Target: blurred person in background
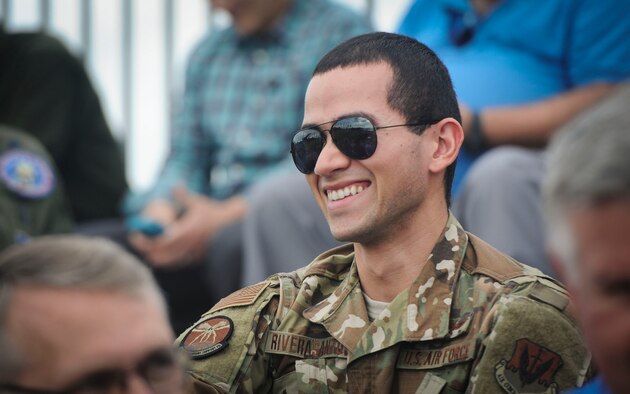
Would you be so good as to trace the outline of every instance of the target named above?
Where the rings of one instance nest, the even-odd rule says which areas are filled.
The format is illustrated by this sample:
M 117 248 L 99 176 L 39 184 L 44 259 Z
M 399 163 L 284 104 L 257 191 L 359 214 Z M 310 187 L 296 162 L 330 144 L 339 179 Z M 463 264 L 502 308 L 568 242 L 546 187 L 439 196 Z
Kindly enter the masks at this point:
M 551 0 L 541 3 L 503 0 L 416 0 L 399 30 L 426 43 L 440 55 L 451 72 L 460 103 L 465 134 L 464 147 L 459 158 L 455 178 L 453 210 L 465 227 L 505 253 L 548 274 L 553 274 L 544 247 L 544 229 L 540 196 L 540 184 L 544 170 L 544 146 L 558 128 L 611 92 L 618 83 L 630 77 L 630 21 L 630 1 Z
M 113 242 L 104 239 L 67 235 L 40 237 L 27 244 L 11 246 L 0 255 L 0 391 L 4 393 L 109 393 L 116 392 L 170 394 L 182 393 L 184 384 L 184 368 L 173 346 L 174 335 L 170 327 L 163 297 L 148 268 Z
M 121 202 L 127 190 L 124 162 L 121 148 L 113 137 L 107 124 L 97 95 L 81 62 L 58 40 L 43 33 L 9 33 L 0 25 L 0 123 L 27 134 L 40 142 L 52 158 L 60 176 L 56 186 L 65 188 L 67 208 L 73 223 L 81 225 L 94 221 L 121 217 Z
M 591 383 L 573 393 L 623 394 L 628 392 L 630 364 L 630 155 L 630 83 L 595 108 L 562 129 L 550 144 L 543 187 L 543 197 L 549 249 L 552 260 L 571 291 L 574 308 L 600 376 Z
M 139 207 L 139 218 L 160 230 L 150 234 L 134 227 L 129 237 L 132 248 L 156 268 L 161 283 L 167 291 L 172 312 L 181 315 L 173 317 L 176 330 L 186 327 L 209 305 L 238 287 L 238 277 L 240 273 L 241 233 L 240 221 L 249 208 L 248 192 L 253 185 L 263 183 L 273 175 L 282 176 L 282 169 L 291 168 L 288 148 L 292 132 L 299 126 L 302 116 L 304 93 L 311 73 L 318 59 L 327 51 L 346 38 L 368 31 L 370 27 L 365 18 L 328 0 L 211 0 L 212 7 L 227 11 L 232 18 L 232 25 L 224 30 L 212 33 L 200 43 L 189 60 L 182 109 L 175 125 L 170 153 L 157 183 Z M 270 226 L 281 225 L 274 221 Z

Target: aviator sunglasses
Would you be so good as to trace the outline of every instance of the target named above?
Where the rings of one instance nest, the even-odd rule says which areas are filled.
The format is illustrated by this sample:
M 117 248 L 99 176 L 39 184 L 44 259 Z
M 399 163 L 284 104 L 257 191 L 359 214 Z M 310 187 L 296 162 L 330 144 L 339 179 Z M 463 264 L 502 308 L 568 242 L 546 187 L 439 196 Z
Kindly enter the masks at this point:
M 306 175 L 313 172 L 319 156 L 326 143 L 326 136 L 323 131 L 328 131 L 336 147 L 346 156 L 355 160 L 363 160 L 373 156 L 377 146 L 376 130 L 398 127 L 427 126 L 438 122 L 429 120 L 418 123 L 383 126 L 376 126 L 368 118 L 360 116 L 351 116 L 313 126 L 299 130 L 294 136 L 291 143 L 291 152 L 293 160 L 298 170 Z M 322 130 L 321 126 L 333 123 L 329 130 Z

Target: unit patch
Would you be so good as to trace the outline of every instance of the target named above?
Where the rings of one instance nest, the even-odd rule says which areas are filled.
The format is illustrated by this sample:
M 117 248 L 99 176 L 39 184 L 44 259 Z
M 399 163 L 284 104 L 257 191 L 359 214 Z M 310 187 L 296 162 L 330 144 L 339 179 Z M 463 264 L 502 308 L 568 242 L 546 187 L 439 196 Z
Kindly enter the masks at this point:
M 320 338 L 312 338 L 291 333 L 271 331 L 266 343 L 265 351 L 268 353 L 289 355 L 301 358 L 319 358 L 342 357 L 347 357 L 348 353 L 347 349 L 338 341 L 334 337 Z
M 464 362 L 474 358 L 476 341 L 474 339 L 461 343 L 455 344 L 440 348 L 434 349 L 403 349 L 400 353 L 397 363 L 397 368 L 422 370 L 425 369 L 433 369 L 452 364 Z
M 222 350 L 228 346 L 228 341 L 233 333 L 234 327 L 232 320 L 224 316 L 214 316 L 198 323 L 188 332 L 180 343 L 180 347 L 186 350 L 193 359 L 200 359 L 205 358 Z
M 517 340 L 514 351 L 510 360 L 502 360 L 495 365 L 495 376 L 500 386 L 508 393 L 541 393 L 554 394 L 558 392 L 558 387 L 554 380 L 554 376 L 563 364 L 561 356 L 554 352 L 524 338 Z
M 13 149 L 8 151 L 0 156 L 0 180 L 9 190 L 22 197 L 32 199 L 38 199 L 48 196 L 54 187 L 55 178 L 51 169 L 47 162 L 37 155 L 31 152 L 19 149 Z

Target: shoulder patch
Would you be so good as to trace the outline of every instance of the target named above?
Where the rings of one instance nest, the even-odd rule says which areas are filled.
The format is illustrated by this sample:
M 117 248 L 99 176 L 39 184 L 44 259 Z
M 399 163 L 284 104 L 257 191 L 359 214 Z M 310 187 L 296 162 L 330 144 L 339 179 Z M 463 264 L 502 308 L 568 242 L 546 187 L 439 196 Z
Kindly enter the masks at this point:
M 254 302 L 270 284 L 271 282 L 267 281 L 265 282 L 261 282 L 255 285 L 249 286 L 235 292 L 220 300 L 207 314 L 211 314 L 224 308 L 238 306 L 245 306 L 253 304 Z
M 513 353 L 509 360 L 504 359 L 495 365 L 495 376 L 497 381 L 504 390 L 509 393 L 519 393 L 523 392 L 532 393 L 545 393 L 549 392 L 554 393 L 558 391 L 558 385 L 555 383 L 554 378 L 557 372 L 563 365 L 562 357 L 558 354 L 540 345 L 525 338 L 522 338 L 516 341 Z
M 202 359 L 210 356 L 222 350 L 228 346 L 228 342 L 234 330 L 234 326 L 233 322 L 229 317 L 223 316 L 215 316 L 199 322 L 185 335 L 180 344 L 180 347 L 187 351 L 191 358 L 196 359 Z
M 5 185 L 7 189 L 24 198 L 37 199 L 48 196 L 54 188 L 55 178 L 50 166 L 45 160 L 36 154 L 22 149 L 11 149 L 0 156 L 0 181 Z
M 537 301 L 526 296 L 503 296 L 493 307 L 488 317 L 492 322 L 486 321 L 493 326 L 482 341 L 483 349 L 475 371 L 472 392 L 495 392 L 499 389 L 511 394 L 524 393 L 558 393 L 574 387 L 584 374 L 590 360 L 590 355 L 585 347 L 578 327 L 568 317 L 551 305 Z

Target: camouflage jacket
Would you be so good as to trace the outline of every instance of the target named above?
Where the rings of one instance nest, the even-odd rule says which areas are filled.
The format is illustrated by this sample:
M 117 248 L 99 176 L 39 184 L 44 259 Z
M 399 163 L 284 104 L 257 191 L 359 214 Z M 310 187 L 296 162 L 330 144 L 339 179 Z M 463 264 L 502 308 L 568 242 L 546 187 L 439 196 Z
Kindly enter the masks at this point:
M 180 337 L 177 342 L 193 357 L 189 372 L 195 382 L 191 392 L 284 393 L 551 393 L 583 384 L 590 360 L 574 322 L 567 312 L 568 299 L 563 286 L 536 270 L 518 263 L 462 229 L 452 216 L 440 240 L 412 285 L 397 296 L 375 321 L 369 320 L 351 245 L 342 246 L 320 256 L 308 266 L 293 273 L 274 275 L 266 281 L 239 291 L 223 299 Z

